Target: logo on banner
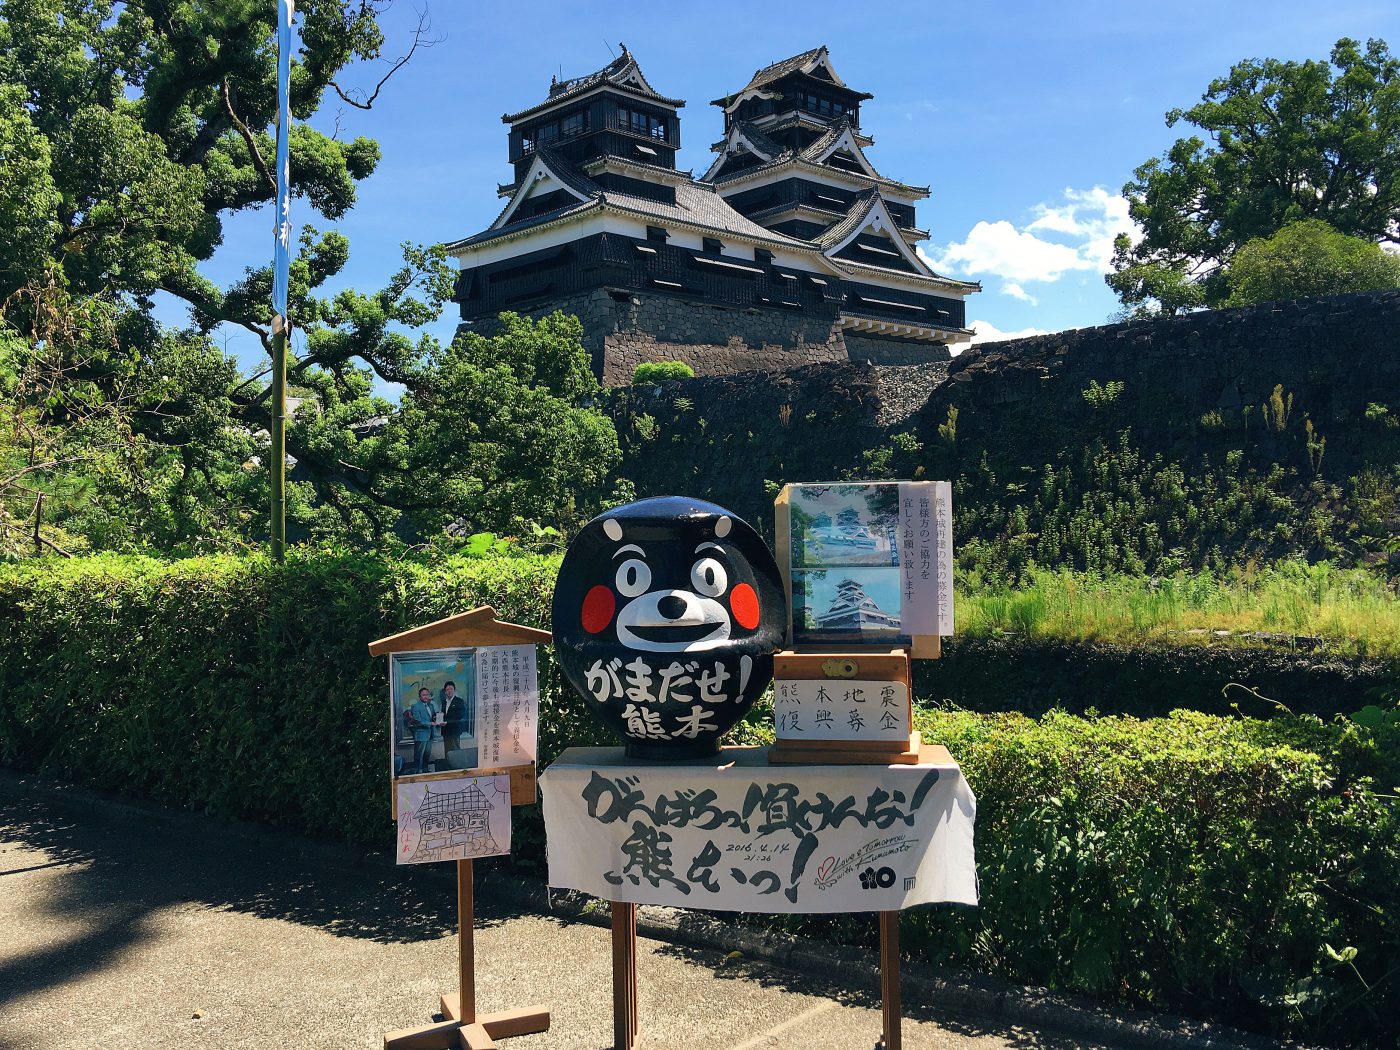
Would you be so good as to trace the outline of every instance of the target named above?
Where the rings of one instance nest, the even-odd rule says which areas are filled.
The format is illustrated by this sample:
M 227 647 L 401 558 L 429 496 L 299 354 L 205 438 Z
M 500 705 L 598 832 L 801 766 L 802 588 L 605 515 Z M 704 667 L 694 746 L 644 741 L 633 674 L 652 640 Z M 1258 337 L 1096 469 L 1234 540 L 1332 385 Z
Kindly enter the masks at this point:
M 854 853 L 839 861 L 831 855 L 818 865 L 815 887 L 820 890 L 830 889 L 851 873 L 859 870 L 859 880 L 864 890 L 893 888 L 898 876 L 894 869 L 886 865 L 876 865 L 876 861 L 906 853 L 914 849 L 920 840 L 897 835 L 868 842 Z M 907 890 L 912 880 L 905 878 Z
M 887 889 L 893 887 L 895 880 L 895 872 L 890 867 L 882 866 L 878 870 L 872 867 L 867 867 L 860 875 L 860 881 L 863 889 Z

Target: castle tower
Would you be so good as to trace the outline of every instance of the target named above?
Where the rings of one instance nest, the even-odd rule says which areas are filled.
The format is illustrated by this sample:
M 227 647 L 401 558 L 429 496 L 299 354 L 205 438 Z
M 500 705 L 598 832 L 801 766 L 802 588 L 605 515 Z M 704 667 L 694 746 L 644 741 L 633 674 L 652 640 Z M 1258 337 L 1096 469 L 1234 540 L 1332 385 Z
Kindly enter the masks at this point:
M 925 235 L 914 226 L 913 202 L 928 191 L 882 179 L 863 157 L 870 140 L 859 133 L 859 103 L 871 96 L 849 89 L 836 77 L 823 48 L 761 70 L 744 90 L 724 104 L 726 139 L 715 148 L 722 154 L 703 180 L 676 168 L 682 101 L 657 92 L 625 46 L 615 61 L 589 75 L 552 83 L 543 102 L 506 116 L 512 180 L 497 189 L 506 204 L 490 228 L 446 245 L 461 267 L 456 293 L 464 326 L 488 331 L 502 310 L 539 316 L 556 309 L 579 316 L 597 374 L 608 384 L 626 383 L 641 361 L 682 360 L 702 375 L 851 359 L 901 364 L 948 359 L 947 345 L 968 340 L 963 299 L 981 286 L 934 275 L 909 246 Z

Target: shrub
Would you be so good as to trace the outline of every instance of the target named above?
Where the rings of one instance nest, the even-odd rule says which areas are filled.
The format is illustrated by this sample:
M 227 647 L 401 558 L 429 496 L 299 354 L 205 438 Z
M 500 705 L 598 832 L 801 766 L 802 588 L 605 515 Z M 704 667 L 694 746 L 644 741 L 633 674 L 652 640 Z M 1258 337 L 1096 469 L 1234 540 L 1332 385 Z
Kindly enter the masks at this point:
M 1182 1011 L 1281 1033 L 1326 1035 L 1329 1041 L 1381 1040 L 1400 1005 L 1400 830 L 1389 789 L 1400 781 L 1400 724 L 1382 708 L 1358 722 L 1280 715 L 1268 721 L 1178 711 L 1163 719 L 920 711 L 918 728 L 957 755 L 979 800 L 977 843 L 983 907 L 919 909 L 904 916 L 905 944 L 913 955 L 1129 1003 Z M 107 556 L 0 567 L 0 763 L 210 813 L 297 827 L 382 847 L 390 841 L 385 769 L 386 661 L 367 657 L 371 639 L 487 602 L 506 620 L 546 626 L 557 557 L 492 555 L 415 563 L 373 555 L 297 550 L 280 567 L 263 558 L 210 557 L 177 562 Z M 547 653 L 542 661 L 541 762 L 549 763 L 566 744 L 608 743 L 608 734 L 565 688 Z M 517 810 L 516 863 L 543 860 L 539 809 Z M 841 937 L 869 938 L 870 922 L 797 917 L 784 924 Z M 759 705 L 731 740 L 769 740 L 770 708 Z M 1041 597 L 1006 615 L 1030 628 L 1053 615 Z
M 632 378 L 632 385 L 663 382 L 694 377 L 695 373 L 692 367 L 680 361 L 664 361 L 662 362 L 645 362 L 638 365 L 634 371 Z

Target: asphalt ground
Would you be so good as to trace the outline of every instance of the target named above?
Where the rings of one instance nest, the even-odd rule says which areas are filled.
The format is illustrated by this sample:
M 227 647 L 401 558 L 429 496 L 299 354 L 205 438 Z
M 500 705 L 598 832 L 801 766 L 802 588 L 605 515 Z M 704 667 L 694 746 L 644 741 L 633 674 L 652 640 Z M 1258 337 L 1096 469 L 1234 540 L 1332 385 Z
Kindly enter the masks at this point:
M 0 1050 L 192 1048 L 379 1048 L 384 1031 L 426 1023 L 457 975 L 453 884 L 439 873 L 344 860 L 279 833 L 252 837 L 215 820 L 163 819 L 132 807 L 55 805 L 41 783 L 27 793 L 0 792 Z M 683 1050 L 789 1050 L 817 1047 L 870 1049 L 880 1036 L 879 999 L 821 976 L 726 957 L 725 952 L 639 940 L 639 997 L 644 1047 Z M 478 1004 L 485 1011 L 543 1003 L 553 1011 L 550 1032 L 501 1041 L 510 1050 L 601 1050 L 612 1045 L 608 930 L 551 911 L 542 887 L 536 902 L 491 892 L 488 878 L 477 895 Z M 1041 1036 L 1011 1025 L 950 1016 L 934 1002 L 913 1001 L 905 989 L 904 1043 L 908 1048 L 1050 1048 L 1103 1045 Z

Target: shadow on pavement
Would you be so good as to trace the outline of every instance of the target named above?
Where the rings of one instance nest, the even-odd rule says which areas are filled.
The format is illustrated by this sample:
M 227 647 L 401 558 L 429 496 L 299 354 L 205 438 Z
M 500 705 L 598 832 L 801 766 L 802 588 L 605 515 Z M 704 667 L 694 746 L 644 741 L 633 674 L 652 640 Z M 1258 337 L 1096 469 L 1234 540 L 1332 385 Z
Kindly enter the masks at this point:
M 764 987 L 776 987 L 788 992 L 828 999 L 841 1005 L 878 1011 L 883 1004 L 873 979 L 869 988 L 857 987 L 829 978 L 787 969 L 773 964 L 727 959 L 716 951 L 669 944 L 659 949 L 658 953 L 710 969 L 717 979 L 755 982 Z M 1096 1050 L 1095 1044 L 1043 1035 L 989 1019 L 969 1018 L 966 1014 L 955 1015 L 931 1003 L 914 1001 L 907 986 L 904 990 L 902 1015 L 906 1022 L 929 1022 L 948 1032 L 969 1037 L 993 1036 L 1005 1041 L 1008 1046 L 1030 1050 Z M 638 977 L 645 982 L 645 974 Z
M 112 964 L 123 953 L 140 946 L 152 936 L 147 917 L 171 907 L 191 904 L 318 927 L 335 935 L 389 943 L 423 942 L 457 932 L 455 884 L 444 872 L 356 863 L 337 864 L 325 855 L 308 857 L 298 852 L 295 836 L 275 833 L 253 839 L 232 834 L 210 819 L 207 834 L 199 834 L 197 820 L 142 822 L 137 814 L 89 819 L 70 810 L 7 794 L 0 796 L 0 842 L 11 847 L 0 855 L 0 900 L 19 892 L 25 874 L 46 870 L 44 897 L 25 903 L 25 925 L 52 926 L 52 934 L 29 931 L 34 946 L 7 958 L 0 952 L 0 1004 L 56 986 L 73 983 Z M 492 926 L 533 910 L 492 899 L 477 912 L 477 928 Z M 0 1049 L 9 1046 L 0 1034 Z

